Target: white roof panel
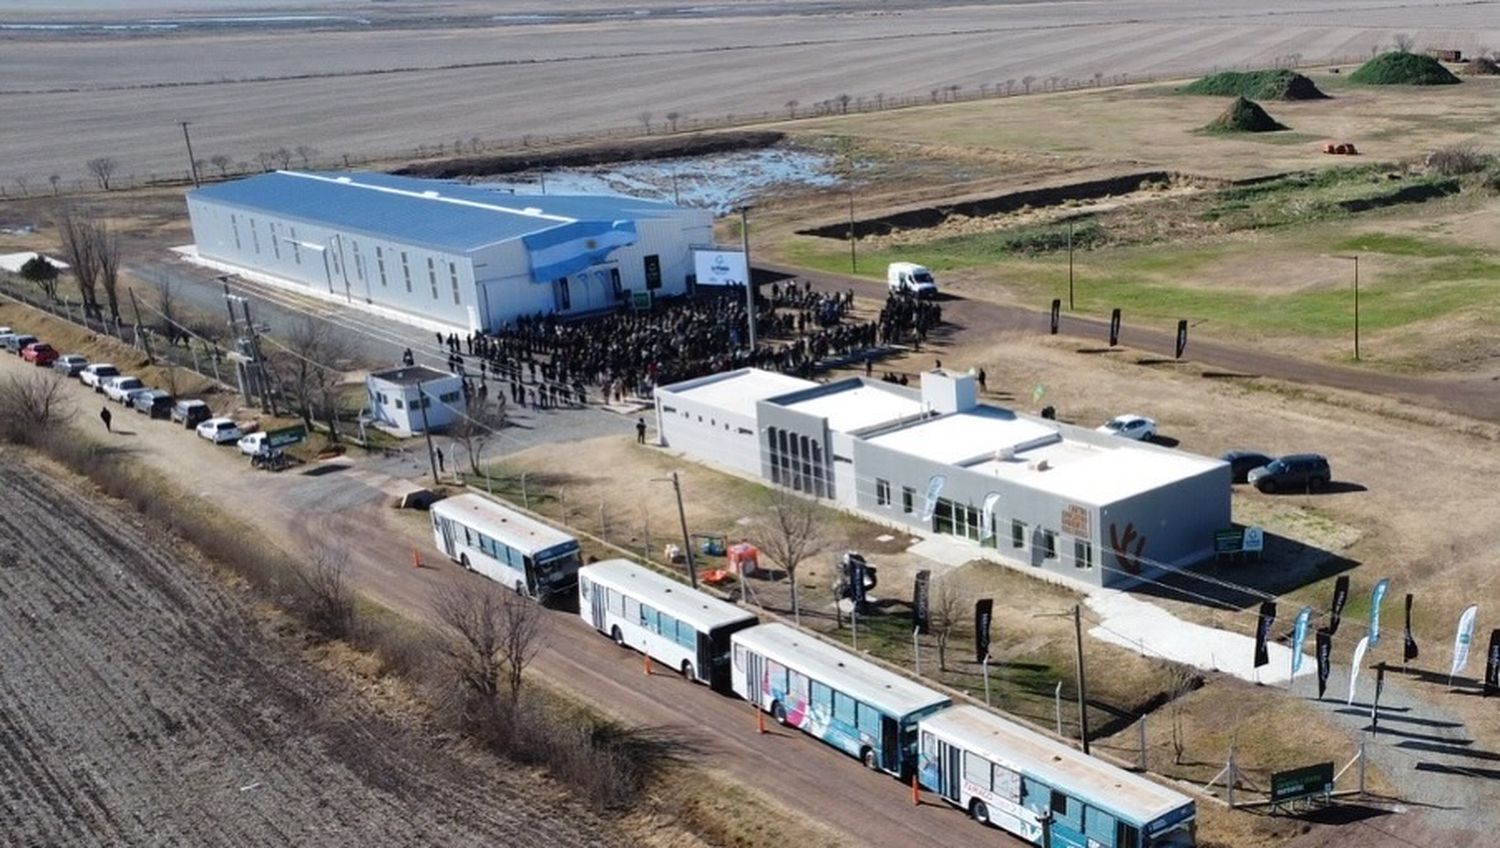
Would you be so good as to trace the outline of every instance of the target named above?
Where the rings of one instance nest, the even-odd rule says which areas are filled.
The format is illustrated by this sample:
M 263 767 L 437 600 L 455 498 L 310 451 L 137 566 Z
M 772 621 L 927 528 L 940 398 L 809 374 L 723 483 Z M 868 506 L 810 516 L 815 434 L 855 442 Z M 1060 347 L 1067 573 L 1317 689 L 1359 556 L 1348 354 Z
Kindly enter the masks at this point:
M 1016 450 L 1062 438 L 1055 427 L 1019 417 L 1014 412 L 994 407 L 980 406 L 968 411 L 942 416 L 871 437 L 869 443 L 947 464 L 962 464 L 1001 450 Z
M 816 386 L 817 383 L 783 374 L 759 369 L 741 369 L 698 381 L 689 381 L 665 387 L 663 392 L 721 409 L 729 413 L 755 419 L 756 401 Z
M 771 623 L 750 628 L 734 634 L 732 640 L 784 666 L 825 684 L 855 699 L 897 717 L 951 702 L 947 696 L 812 636 L 780 623 Z
M 920 399 L 870 385 L 860 384 L 838 391 L 834 391 L 786 404 L 786 408 L 825 419 L 830 429 L 836 432 L 847 433 L 901 419 L 915 419 L 923 413 L 924 408 Z
M 705 594 L 655 571 L 623 559 L 613 559 L 585 566 L 579 570 L 580 578 L 627 593 L 641 602 L 705 632 L 728 624 L 756 620 L 755 615 L 734 605 Z
M 1120 446 L 1102 447 L 1080 442 L 1063 442 L 1017 453 L 1012 459 L 991 460 L 969 467 L 973 471 L 993 475 L 1082 503 L 1105 505 L 1226 465 L 1220 460 L 1175 451 L 1148 449 L 1122 439 Z M 1041 471 L 1037 466 L 1038 460 L 1046 460 L 1047 467 Z

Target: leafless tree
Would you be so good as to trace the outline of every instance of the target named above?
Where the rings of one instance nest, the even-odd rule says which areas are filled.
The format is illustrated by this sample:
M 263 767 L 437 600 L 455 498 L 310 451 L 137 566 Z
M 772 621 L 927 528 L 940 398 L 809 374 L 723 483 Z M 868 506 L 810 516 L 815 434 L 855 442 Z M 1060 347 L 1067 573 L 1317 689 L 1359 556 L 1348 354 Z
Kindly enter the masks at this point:
M 227 178 L 228 170 L 233 161 L 230 156 L 223 154 L 218 154 L 210 157 L 209 161 L 219 172 L 221 178 Z
M 289 388 L 305 425 L 311 430 L 315 417 L 322 417 L 329 427 L 331 440 L 338 441 L 337 423 L 338 393 L 343 371 L 348 368 L 355 349 L 346 335 L 329 331 L 315 316 L 306 316 L 301 322 L 293 325 L 282 342 L 285 349 L 275 360 L 277 373 L 283 385 Z
M 930 610 L 931 628 L 937 640 L 939 667 L 941 671 L 947 671 L 946 652 L 952 636 L 962 619 L 963 613 L 963 598 L 951 577 L 938 580 L 932 597 Z
M 293 153 L 285 147 L 280 147 L 272 153 L 275 161 L 281 169 L 286 169 L 290 168 L 293 157 Z
M 72 415 L 73 410 L 60 376 L 51 370 L 19 374 L 10 374 L 0 381 L 0 439 L 16 443 L 30 443 Z
M 673 133 L 677 131 L 678 124 L 682 116 L 680 112 L 676 111 L 673 111 L 666 113 L 665 117 L 668 123 L 669 131 Z
M 1026 75 L 1021 78 L 1021 83 L 1023 87 L 1023 92 L 1029 94 L 1031 89 L 1032 84 L 1036 81 L 1036 77 L 1032 75 Z
M 1184 728 L 1184 718 L 1186 707 L 1184 701 L 1185 697 L 1201 685 L 1201 681 L 1188 669 L 1178 667 L 1173 670 L 1169 686 L 1168 712 L 1170 724 L 1170 733 L 1175 765 L 1182 765 L 1186 743 Z
M 1005 81 L 1006 96 L 1010 96 L 1012 94 L 1016 81 L 1013 77 Z
M 852 98 L 848 93 L 840 93 L 835 99 L 838 104 L 842 114 L 847 114 L 849 104 Z
M 111 317 L 118 325 L 120 319 L 118 290 L 120 247 L 118 238 L 108 227 L 107 223 L 102 219 L 96 219 L 93 236 L 97 243 L 98 261 L 98 281 L 105 294 Z
M 23 197 L 28 196 L 30 183 L 28 178 L 24 176 L 16 176 L 15 180 L 18 190 Z
M 355 615 L 354 596 L 347 577 L 349 559 L 347 550 L 319 544 L 314 548 L 311 561 L 307 566 L 293 570 L 302 593 L 301 606 L 306 623 L 316 632 L 328 639 L 342 639 L 352 634 Z
M 488 445 L 497 437 L 506 425 L 507 410 L 504 398 L 498 394 L 494 397 L 475 402 L 468 407 L 465 415 L 454 422 L 449 431 L 450 438 L 462 449 L 468 461 L 472 473 L 477 476 L 481 474 L 480 461 Z
M 797 109 L 800 104 L 798 100 L 793 99 L 786 102 L 784 105 L 788 112 L 788 117 L 792 119 L 796 118 Z
M 653 113 L 649 111 L 643 111 L 637 116 L 643 125 L 646 134 L 650 134 L 652 130 Z
M 502 682 L 512 707 L 519 701 L 526 668 L 541 649 L 545 632 L 545 616 L 539 605 L 518 597 L 510 597 L 495 583 L 471 579 L 457 579 L 437 586 L 433 591 L 432 608 L 436 618 L 450 632 L 439 648 L 449 669 L 465 690 L 490 703 L 502 692 Z
M 101 157 L 90 160 L 86 163 L 87 170 L 96 180 L 102 190 L 108 191 L 110 187 L 110 181 L 118 167 L 117 161 L 109 157 Z
M 773 491 L 771 504 L 752 522 L 748 536 L 770 559 L 787 573 L 794 619 L 800 626 L 800 606 L 798 594 L 797 569 L 801 563 L 821 550 L 826 541 L 817 505 L 812 501 L 785 490 Z
M 270 172 L 274 167 L 276 159 L 276 153 L 268 151 L 263 151 L 256 154 L 256 162 L 261 168 L 263 172 Z
M 483 141 L 478 135 L 470 137 L 469 141 L 469 145 L 471 153 L 478 153 L 483 151 Z
M 181 325 L 181 318 L 176 307 L 176 291 L 172 278 L 164 277 L 157 286 L 156 309 L 159 320 L 156 325 L 157 329 L 170 345 L 175 345 L 180 341 L 186 341 L 188 337 Z
M 1403 53 L 1410 53 L 1415 45 L 1415 40 L 1410 34 L 1404 33 L 1398 33 L 1393 36 L 1393 45 L 1396 51 Z
M 101 317 L 97 296 L 101 264 L 102 240 L 99 236 L 100 223 L 93 216 L 75 211 L 70 205 L 62 205 L 57 217 L 57 227 L 62 240 L 62 253 L 78 285 L 84 311 L 95 318 Z

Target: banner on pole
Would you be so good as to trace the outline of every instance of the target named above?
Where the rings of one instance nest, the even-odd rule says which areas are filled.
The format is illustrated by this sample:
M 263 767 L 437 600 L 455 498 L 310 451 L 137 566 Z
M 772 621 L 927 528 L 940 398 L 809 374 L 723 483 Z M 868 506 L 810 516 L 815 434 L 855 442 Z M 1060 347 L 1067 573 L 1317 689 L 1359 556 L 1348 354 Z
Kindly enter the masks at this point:
M 1368 637 L 1370 646 L 1374 646 L 1378 643 L 1380 634 L 1380 608 L 1389 585 L 1389 579 L 1381 579 L 1376 585 L 1372 592 Z
M 989 653 L 990 641 L 990 635 L 993 607 L 993 599 L 985 598 L 976 601 L 975 610 L 975 650 L 976 662 L 984 662 Z
M 987 494 L 982 504 L 980 536 L 982 542 L 991 539 L 995 534 L 994 519 L 995 510 L 1001 497 L 999 493 L 992 492 Z
M 850 588 L 850 597 L 856 609 L 861 610 L 866 601 L 866 562 L 862 555 L 854 552 L 848 552 L 845 556 L 848 567 L 848 576 Z
M 1117 346 L 1121 327 L 1121 308 L 1115 308 L 1112 310 L 1109 331 L 1109 346 L 1113 347 Z
M 1355 648 L 1351 665 L 1348 697 L 1345 705 L 1352 705 L 1361 664 L 1368 647 L 1369 641 L 1368 636 L 1361 638 Z
M 939 496 L 947 479 L 942 475 L 935 475 L 930 478 L 927 490 L 921 517 L 924 523 L 930 523 L 934 514 Z
M 1261 603 L 1257 627 L 1254 654 L 1254 667 L 1258 668 L 1269 663 L 1267 643 L 1276 615 L 1276 603 L 1267 601 Z
M 920 634 L 927 634 L 930 628 L 929 595 L 930 570 L 923 569 L 915 575 L 913 594 L 913 624 Z
M 1462 613 L 1458 623 L 1453 652 L 1452 664 L 1450 670 L 1450 678 L 1456 675 L 1464 669 L 1467 663 L 1477 612 L 1477 605 L 1470 605 Z
M 1332 602 L 1328 630 L 1330 636 L 1336 634 L 1339 626 L 1341 615 L 1347 600 L 1349 588 L 1349 576 L 1341 575 L 1336 580 Z
M 1489 644 L 1484 689 L 1483 693 L 1484 697 L 1488 697 L 1500 690 L 1500 628 L 1492 631 Z
M 1371 715 L 1372 729 L 1378 728 L 1379 713 L 1378 710 L 1379 701 L 1383 690 L 1385 671 L 1385 664 L 1382 660 L 1377 666 L 1376 671 L 1377 676 L 1374 697 L 1371 704 Z
M 1060 309 L 1061 299 L 1053 299 L 1050 311 L 1050 335 L 1056 335 L 1059 333 L 1060 323 Z
M 1186 319 L 1179 319 L 1177 326 L 1177 332 L 1175 348 L 1175 358 L 1180 360 L 1184 354 L 1187 342 L 1188 330 L 1188 323 Z
M 1311 606 L 1304 606 L 1297 614 L 1294 625 L 1291 666 L 1291 674 L 1294 678 L 1299 670 L 1302 663 L 1302 650 L 1312 611 Z
M 1405 617 L 1403 658 L 1406 663 L 1418 658 L 1419 651 L 1412 632 L 1412 616 L 1413 596 L 1410 592 L 1405 595 Z
M 1319 628 L 1315 635 L 1315 657 L 1317 665 L 1318 689 L 1318 697 L 1320 701 L 1324 696 L 1331 666 L 1331 633 L 1325 628 Z

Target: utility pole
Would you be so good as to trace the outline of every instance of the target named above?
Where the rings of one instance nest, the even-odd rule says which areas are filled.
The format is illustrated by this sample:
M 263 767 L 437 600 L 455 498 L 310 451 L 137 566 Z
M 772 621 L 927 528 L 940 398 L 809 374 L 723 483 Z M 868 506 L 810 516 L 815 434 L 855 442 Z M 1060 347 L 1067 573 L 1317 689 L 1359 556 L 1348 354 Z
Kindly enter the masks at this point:
M 851 266 L 851 273 L 857 273 L 856 238 L 856 232 L 854 198 L 854 191 L 851 183 L 849 190 L 849 235 Z
M 1070 312 L 1074 311 L 1074 258 L 1073 237 L 1074 225 L 1071 219 L 1068 223 L 1068 236 L 1067 240 L 1068 256 L 1068 276 L 1069 310 Z
M 258 334 L 251 316 L 248 299 L 240 298 L 250 339 L 259 384 L 262 398 L 262 410 L 274 415 L 278 414 L 274 398 L 270 390 L 269 381 L 269 374 L 259 344 Z
M 680 522 L 684 543 L 684 554 L 692 588 L 697 589 L 698 583 L 694 561 L 691 541 L 686 522 L 679 476 L 675 470 L 672 474 L 672 481 L 676 497 Z
M 1076 604 L 1073 613 L 1077 651 L 1077 674 L 1078 696 L 1080 731 L 1082 750 L 1085 755 L 1089 755 L 1089 737 L 1086 708 L 1086 685 L 1083 644 L 1081 630 L 1081 606 Z
M 134 290 L 128 288 L 127 292 L 129 295 L 135 317 L 135 333 L 141 340 L 148 359 L 148 363 L 154 364 L 154 358 L 151 351 L 149 341 L 149 335 L 143 331 L 137 298 Z
M 742 205 L 740 209 L 741 217 L 742 247 L 745 266 L 749 346 L 752 353 L 757 346 L 756 331 L 756 302 L 753 275 L 751 268 L 748 229 L 748 215 L 749 205 Z
M 1359 326 L 1359 258 L 1356 253 L 1353 257 L 1354 274 L 1353 287 L 1354 311 L 1354 357 L 1356 361 L 1360 361 Z
M 436 463 L 434 448 L 430 432 L 430 427 L 427 410 L 427 398 L 423 391 L 423 383 L 419 380 L 416 385 L 417 391 L 417 403 L 420 410 L 423 423 L 423 431 L 429 455 L 429 461 L 434 482 L 434 485 L 440 485 Z
M 195 188 L 201 187 L 197 167 L 192 148 L 188 129 L 190 122 L 181 120 L 180 124 L 182 128 L 190 164 L 190 173 L 193 184 Z

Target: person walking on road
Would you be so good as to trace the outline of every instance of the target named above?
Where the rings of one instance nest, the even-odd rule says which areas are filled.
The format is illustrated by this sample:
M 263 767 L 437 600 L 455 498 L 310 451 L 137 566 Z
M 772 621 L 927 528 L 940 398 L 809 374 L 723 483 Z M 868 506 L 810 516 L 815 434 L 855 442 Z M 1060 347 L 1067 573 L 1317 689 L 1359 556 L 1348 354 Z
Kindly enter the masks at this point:
M 443 451 L 439 448 L 434 447 L 439 473 L 445 473 L 445 459 Z
M 646 444 L 646 438 L 647 426 L 643 417 L 639 417 L 636 426 L 638 444 Z
M 100 417 L 107 431 L 112 433 L 112 415 L 107 406 L 101 408 Z

